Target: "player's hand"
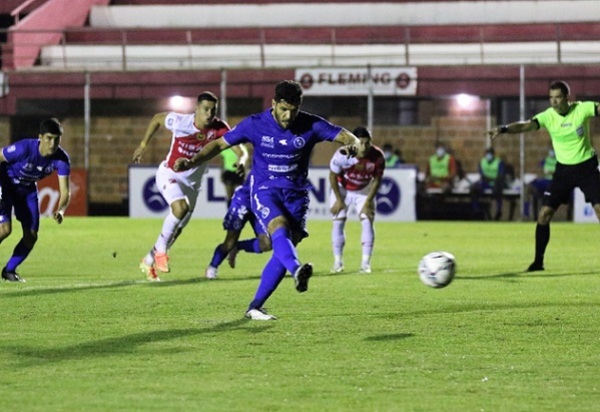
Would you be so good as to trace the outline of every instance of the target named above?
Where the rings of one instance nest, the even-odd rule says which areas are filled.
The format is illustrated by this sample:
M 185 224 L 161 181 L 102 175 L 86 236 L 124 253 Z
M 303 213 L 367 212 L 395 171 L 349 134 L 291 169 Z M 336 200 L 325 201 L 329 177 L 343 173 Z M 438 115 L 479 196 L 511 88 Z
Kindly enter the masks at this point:
M 58 211 L 54 213 L 53 218 L 58 224 L 61 224 L 63 222 L 64 218 L 64 213 Z
M 374 220 L 375 214 L 375 200 L 366 201 L 359 215 L 363 214 L 372 221 Z
M 347 145 L 346 148 L 347 157 L 350 158 L 356 157 L 356 156 L 358 153 L 358 147 L 354 145 Z
M 236 163 L 235 165 L 236 169 L 236 174 L 243 179 L 246 173 L 245 167 L 243 163 Z
M 135 164 L 140 163 L 142 156 L 145 150 L 144 148 L 138 147 L 134 152 L 132 160 Z
M 346 207 L 344 202 L 339 200 L 336 200 L 336 201 L 332 207 L 331 206 L 330 211 L 333 215 L 337 215 L 340 212 L 344 210 L 345 208 Z
M 494 128 L 494 129 L 487 131 L 488 137 L 493 141 L 500 133 L 498 128 Z
M 175 162 L 173 168 L 173 170 L 177 172 L 182 171 L 189 170 L 191 167 L 191 162 L 189 159 L 185 158 L 177 158 Z

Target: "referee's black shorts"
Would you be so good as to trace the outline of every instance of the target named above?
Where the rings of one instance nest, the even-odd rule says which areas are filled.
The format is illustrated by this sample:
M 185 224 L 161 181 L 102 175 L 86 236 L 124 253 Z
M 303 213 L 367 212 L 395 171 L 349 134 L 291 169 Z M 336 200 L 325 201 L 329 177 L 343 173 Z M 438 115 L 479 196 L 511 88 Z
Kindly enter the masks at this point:
M 585 196 L 585 200 L 593 205 L 600 203 L 600 172 L 598 168 L 599 163 L 597 157 L 593 157 L 581 163 L 573 165 L 565 165 L 557 162 L 556 168 L 549 187 L 543 197 L 543 205 L 548 206 L 556 210 L 560 205 L 569 203 L 572 197 L 572 192 L 578 186 Z

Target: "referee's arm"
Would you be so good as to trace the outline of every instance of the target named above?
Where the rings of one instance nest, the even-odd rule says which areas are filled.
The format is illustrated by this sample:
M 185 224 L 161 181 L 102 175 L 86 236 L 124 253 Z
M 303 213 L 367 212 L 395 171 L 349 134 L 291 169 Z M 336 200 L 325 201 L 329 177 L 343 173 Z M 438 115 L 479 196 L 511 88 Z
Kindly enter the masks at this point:
M 523 133 L 538 130 L 540 127 L 539 123 L 537 119 L 534 118 L 529 120 L 523 121 L 514 122 L 509 124 L 503 125 L 498 126 L 492 129 L 487 132 L 490 138 L 493 140 L 499 135 L 508 133 L 512 134 L 519 133 Z M 598 106 L 596 106 L 596 111 L 598 111 Z

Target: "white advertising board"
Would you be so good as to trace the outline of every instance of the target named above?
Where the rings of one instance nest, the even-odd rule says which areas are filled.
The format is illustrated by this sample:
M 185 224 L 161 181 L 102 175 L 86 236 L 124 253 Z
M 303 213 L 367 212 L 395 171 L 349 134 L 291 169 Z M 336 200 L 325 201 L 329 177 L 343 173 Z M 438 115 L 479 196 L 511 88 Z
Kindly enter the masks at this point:
M 314 68 L 296 69 L 295 74 L 296 79 L 302 86 L 304 95 L 322 96 L 326 95 L 339 96 L 365 96 L 369 94 L 369 90 L 371 87 L 374 95 L 383 95 L 390 96 L 405 95 L 414 96 L 417 92 L 417 67 L 377 67 L 371 68 L 371 79 L 369 83 L 369 74 L 367 67 L 343 67 L 341 68 Z
M 416 192 L 417 170 L 413 165 L 402 168 L 386 170 L 377 198 L 377 221 L 416 221 Z M 162 218 L 166 215 L 168 206 L 156 187 L 155 178 L 156 167 L 131 165 L 129 169 L 129 216 L 136 218 L 158 217 Z M 193 215 L 194 218 L 223 218 L 226 211 L 225 193 L 224 188 L 220 180 L 220 169 L 216 167 L 209 167 L 203 180 L 202 187 Z M 329 205 L 330 190 L 328 180 L 329 168 L 315 167 L 309 170 L 309 179 L 314 188 L 310 192 L 310 206 L 308 219 L 330 220 Z M 350 211 L 350 216 L 355 216 L 357 211 Z
M 575 223 L 598 223 L 598 219 L 591 204 L 590 203 L 586 203 L 584 194 L 579 188 L 575 188 L 574 193 L 573 218 Z

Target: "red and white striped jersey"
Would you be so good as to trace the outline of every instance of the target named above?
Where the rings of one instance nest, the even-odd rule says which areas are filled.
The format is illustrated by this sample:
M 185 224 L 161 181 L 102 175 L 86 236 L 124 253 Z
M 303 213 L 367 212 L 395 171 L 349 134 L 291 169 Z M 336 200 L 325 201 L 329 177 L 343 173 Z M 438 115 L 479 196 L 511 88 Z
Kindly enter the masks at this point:
M 211 141 L 215 140 L 224 135 L 230 128 L 227 123 L 215 117 L 210 126 L 205 129 L 200 129 L 194 124 L 195 114 L 182 114 L 173 112 L 169 112 L 165 119 L 165 127 L 173 133 L 170 149 L 166 158 L 167 166 L 172 169 L 175 163 L 178 158 L 185 158 L 190 159 L 202 149 L 207 144 Z
M 346 154 L 342 153 L 343 148 L 337 150 L 334 154 L 330 162 L 330 170 L 337 175 L 338 183 L 347 190 L 351 191 L 355 191 L 363 189 L 369 185 L 375 178 L 382 176 L 385 168 L 385 160 L 383 152 L 376 146 L 372 146 L 363 158 L 348 158 Z

